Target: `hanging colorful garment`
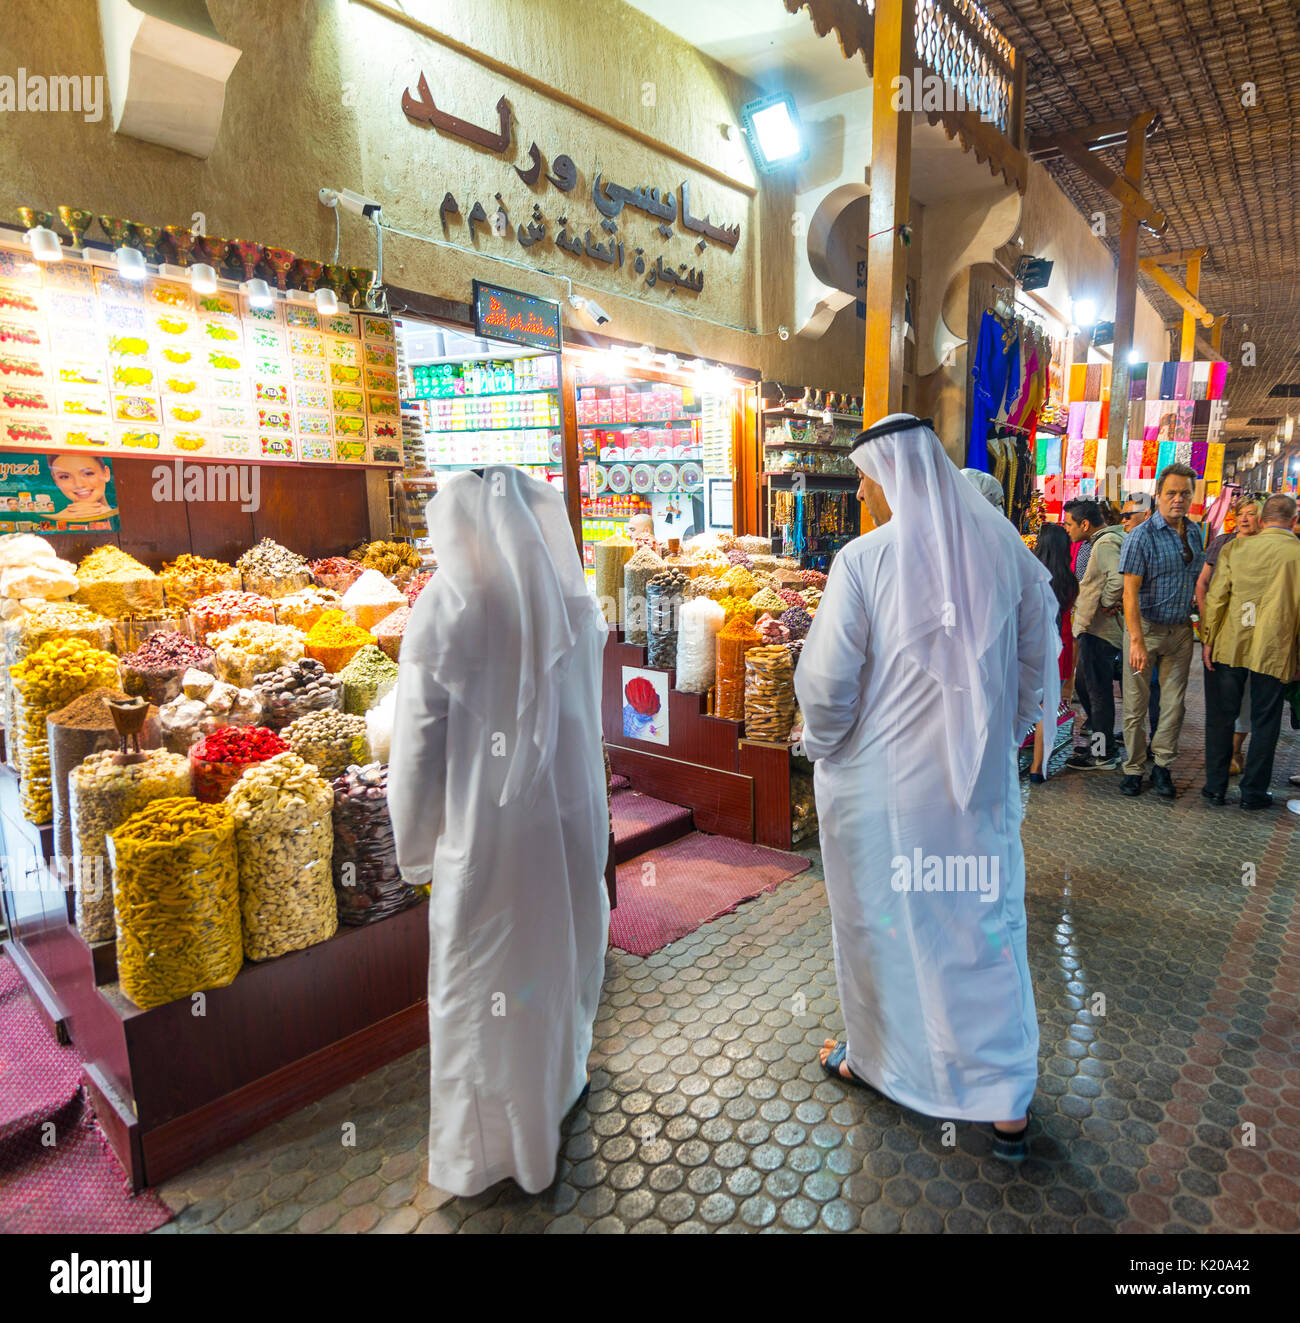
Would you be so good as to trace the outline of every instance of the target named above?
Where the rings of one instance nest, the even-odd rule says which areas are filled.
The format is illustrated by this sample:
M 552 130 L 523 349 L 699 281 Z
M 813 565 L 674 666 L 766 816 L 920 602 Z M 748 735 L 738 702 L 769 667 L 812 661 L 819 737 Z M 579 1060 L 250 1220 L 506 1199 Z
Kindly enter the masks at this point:
M 1020 386 L 1019 338 L 1014 324 L 1005 327 L 991 311 L 986 310 L 982 315 L 972 371 L 973 381 L 971 415 L 966 466 L 988 472 L 987 438 L 990 424 L 1004 408 L 1011 404 Z

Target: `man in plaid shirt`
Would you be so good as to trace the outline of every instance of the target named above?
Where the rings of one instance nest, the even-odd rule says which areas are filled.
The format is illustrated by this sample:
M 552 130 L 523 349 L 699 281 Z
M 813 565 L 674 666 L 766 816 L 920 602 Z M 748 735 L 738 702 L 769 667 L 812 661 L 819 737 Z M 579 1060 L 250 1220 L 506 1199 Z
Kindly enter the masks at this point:
M 1124 539 L 1118 566 L 1124 581 L 1123 595 L 1125 634 L 1122 652 L 1128 663 L 1124 673 L 1123 696 L 1126 755 L 1120 789 L 1125 795 L 1136 796 L 1142 792 L 1146 752 L 1145 722 L 1153 667 L 1158 661 L 1160 676 L 1160 719 L 1151 742 L 1154 759 L 1151 781 L 1158 794 L 1172 799 L 1177 794 L 1169 768 L 1177 754 L 1185 708 L 1185 693 L 1194 642 L 1191 617 L 1197 579 L 1204 564 L 1204 544 L 1201 529 L 1187 518 L 1197 477 L 1189 466 L 1177 463 L 1167 466 L 1158 476 L 1156 492 L 1157 511 Z

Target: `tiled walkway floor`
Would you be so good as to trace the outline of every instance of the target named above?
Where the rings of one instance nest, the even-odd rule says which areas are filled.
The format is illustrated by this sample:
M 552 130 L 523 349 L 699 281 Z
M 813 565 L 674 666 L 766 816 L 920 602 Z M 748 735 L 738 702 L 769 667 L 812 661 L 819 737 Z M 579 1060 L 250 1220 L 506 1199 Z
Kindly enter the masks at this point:
M 568 1119 L 556 1184 L 535 1198 L 506 1183 L 476 1198 L 450 1200 L 423 1182 L 428 1052 L 416 1052 L 169 1183 L 160 1192 L 179 1215 L 162 1232 L 222 1231 L 556 1232 L 818 1230 L 997 1232 L 1296 1231 L 1300 1204 L 1300 1061 L 1296 1014 L 1300 982 L 1300 819 L 1284 810 L 1287 775 L 1300 769 L 1300 738 L 1285 728 L 1275 768 L 1279 808 L 1258 814 L 1201 800 L 1201 685 L 1195 676 L 1174 800 L 1121 798 L 1115 773 L 1065 773 L 1032 791 L 1023 832 L 1027 856 L 1030 959 L 1041 1027 L 1041 1066 L 1030 1158 L 1017 1169 L 991 1157 L 986 1133 L 961 1124 L 955 1148 L 943 1147 L 939 1123 L 827 1079 L 815 1057 L 822 1038 L 842 1028 L 831 961 L 829 913 L 819 872 L 806 874 L 645 960 L 610 951 L 588 1101 Z M 356 1123 L 356 1147 L 340 1147 L 340 1125 Z M 805 997 L 807 1014 L 792 1014 L 797 993 Z

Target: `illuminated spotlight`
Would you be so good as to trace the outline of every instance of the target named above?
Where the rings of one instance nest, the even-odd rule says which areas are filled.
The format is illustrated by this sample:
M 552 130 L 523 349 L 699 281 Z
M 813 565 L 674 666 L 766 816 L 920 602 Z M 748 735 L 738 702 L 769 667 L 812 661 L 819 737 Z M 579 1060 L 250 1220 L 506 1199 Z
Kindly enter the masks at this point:
M 770 173 L 807 160 L 809 150 L 793 98 L 788 92 L 777 92 L 748 103 L 741 110 L 742 124 L 758 169 L 763 173 Z

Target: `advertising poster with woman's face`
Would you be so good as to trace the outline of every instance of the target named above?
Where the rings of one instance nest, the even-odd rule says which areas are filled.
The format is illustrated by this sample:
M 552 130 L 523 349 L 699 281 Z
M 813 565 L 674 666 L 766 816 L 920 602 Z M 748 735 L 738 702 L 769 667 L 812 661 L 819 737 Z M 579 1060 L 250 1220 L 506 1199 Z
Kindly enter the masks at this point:
M 119 527 L 117 500 L 110 461 L 96 455 L 74 452 L 6 452 L 0 455 L 0 533 L 20 531 L 53 533 L 98 530 L 116 531 Z

